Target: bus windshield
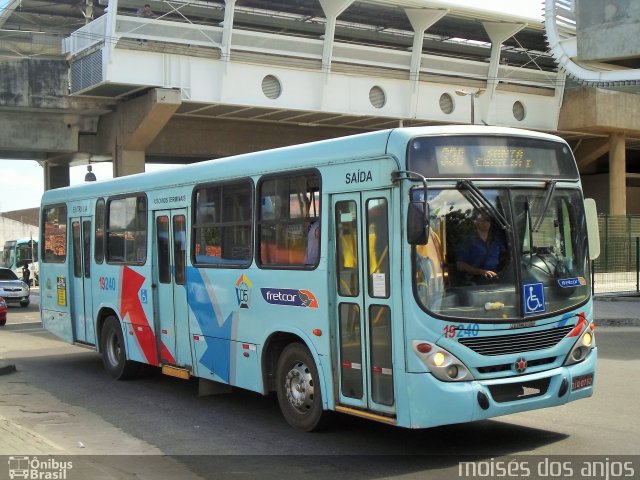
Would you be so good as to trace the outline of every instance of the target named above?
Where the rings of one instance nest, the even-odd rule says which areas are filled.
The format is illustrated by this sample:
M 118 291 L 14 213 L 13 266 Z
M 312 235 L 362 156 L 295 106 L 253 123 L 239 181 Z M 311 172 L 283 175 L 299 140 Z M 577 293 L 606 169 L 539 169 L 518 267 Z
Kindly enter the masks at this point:
M 459 184 L 458 188 L 429 189 L 429 196 L 431 233 L 428 245 L 414 247 L 414 291 L 421 306 L 437 316 L 490 321 L 511 320 L 526 317 L 535 317 L 558 312 L 575 306 L 587 300 L 590 291 L 586 228 L 580 191 L 576 189 L 488 188 L 479 189 L 486 202 L 479 202 L 478 197 Z M 416 188 L 411 192 L 415 200 L 422 198 L 423 190 Z M 500 216 L 507 220 L 507 226 L 499 221 Z
M 38 261 L 38 242 L 34 240 L 20 240 L 16 241 L 7 241 L 4 246 L 3 255 L 3 267 L 13 269 L 22 267 L 23 265 L 32 263 Z
M 38 246 L 36 240 L 31 242 L 23 243 L 19 243 L 16 247 L 16 265 L 21 265 L 25 263 L 30 263 L 38 261 Z M 29 244 L 32 243 L 33 245 Z

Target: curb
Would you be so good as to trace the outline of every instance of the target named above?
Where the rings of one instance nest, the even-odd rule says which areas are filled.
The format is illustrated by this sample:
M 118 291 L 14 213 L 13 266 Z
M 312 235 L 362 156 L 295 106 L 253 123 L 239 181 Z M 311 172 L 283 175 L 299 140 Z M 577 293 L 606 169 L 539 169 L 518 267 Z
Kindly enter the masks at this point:
M 0 360 L 0 375 L 4 375 L 16 372 L 17 370 L 14 364 L 8 363 L 2 360 Z
M 621 327 L 635 327 L 640 326 L 640 319 L 636 318 L 627 318 L 607 319 L 603 319 L 595 318 L 596 327 L 600 326 Z
M 617 296 L 606 294 L 601 294 L 593 296 L 593 301 L 596 302 L 640 302 L 640 296 L 636 295 L 615 295 Z

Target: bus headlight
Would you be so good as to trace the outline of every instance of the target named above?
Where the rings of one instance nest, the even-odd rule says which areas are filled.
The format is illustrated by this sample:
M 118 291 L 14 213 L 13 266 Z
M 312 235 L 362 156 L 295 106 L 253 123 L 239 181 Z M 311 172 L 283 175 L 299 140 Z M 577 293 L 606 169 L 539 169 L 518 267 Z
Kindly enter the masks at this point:
M 430 342 L 415 340 L 413 342 L 413 349 L 416 354 L 436 378 L 443 381 L 464 381 L 475 380 L 467 367 L 456 357 L 447 351 Z
M 566 365 L 570 365 L 578 363 L 584 360 L 589 354 L 593 347 L 594 341 L 594 334 L 590 329 L 586 329 L 586 331 L 582 333 L 574 345 L 566 360 L 564 364 Z

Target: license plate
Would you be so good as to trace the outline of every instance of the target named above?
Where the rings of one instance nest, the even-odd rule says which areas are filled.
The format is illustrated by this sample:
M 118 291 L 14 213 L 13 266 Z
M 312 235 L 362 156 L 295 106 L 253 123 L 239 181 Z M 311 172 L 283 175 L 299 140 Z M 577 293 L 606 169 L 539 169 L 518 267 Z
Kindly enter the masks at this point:
M 572 389 L 573 391 L 589 387 L 593 384 L 593 373 L 592 373 L 572 378 Z

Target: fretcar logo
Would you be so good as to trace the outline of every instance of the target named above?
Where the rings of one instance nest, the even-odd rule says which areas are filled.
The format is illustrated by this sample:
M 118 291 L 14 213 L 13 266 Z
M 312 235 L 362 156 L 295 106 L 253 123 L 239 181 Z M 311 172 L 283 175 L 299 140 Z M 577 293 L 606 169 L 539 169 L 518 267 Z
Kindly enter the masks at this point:
M 291 306 L 313 308 L 318 308 L 318 303 L 314 294 L 307 290 L 282 289 L 272 288 L 261 288 L 261 292 L 264 299 L 267 303 L 277 305 Z

